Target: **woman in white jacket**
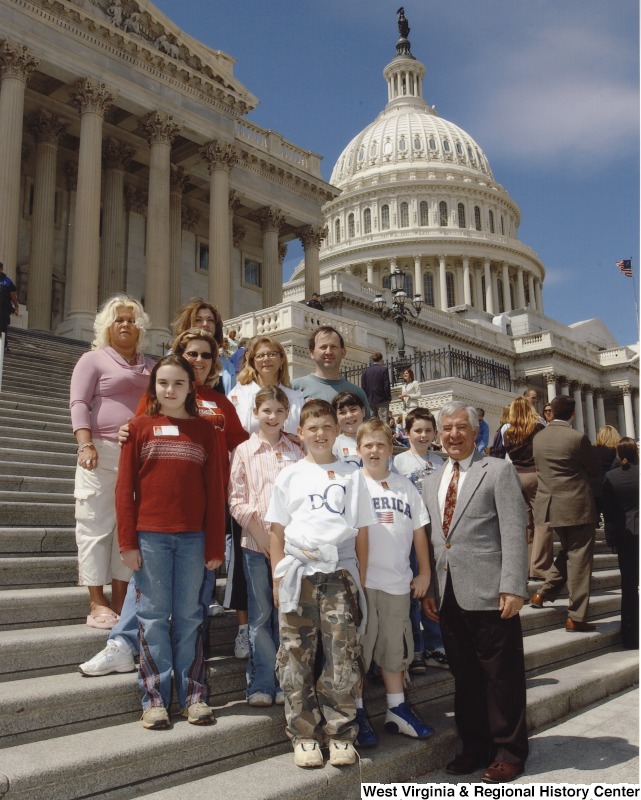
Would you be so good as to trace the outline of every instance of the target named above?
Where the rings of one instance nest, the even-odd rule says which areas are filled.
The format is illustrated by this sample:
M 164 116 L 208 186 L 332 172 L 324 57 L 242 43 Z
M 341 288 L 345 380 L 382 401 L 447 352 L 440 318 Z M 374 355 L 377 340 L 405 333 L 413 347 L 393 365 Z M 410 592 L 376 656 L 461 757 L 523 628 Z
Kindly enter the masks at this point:
M 421 392 L 418 381 L 415 380 L 412 368 L 406 368 L 403 372 L 402 377 L 403 381 L 400 398 L 402 400 L 405 413 L 414 408 L 419 407 L 419 400 L 421 396 Z

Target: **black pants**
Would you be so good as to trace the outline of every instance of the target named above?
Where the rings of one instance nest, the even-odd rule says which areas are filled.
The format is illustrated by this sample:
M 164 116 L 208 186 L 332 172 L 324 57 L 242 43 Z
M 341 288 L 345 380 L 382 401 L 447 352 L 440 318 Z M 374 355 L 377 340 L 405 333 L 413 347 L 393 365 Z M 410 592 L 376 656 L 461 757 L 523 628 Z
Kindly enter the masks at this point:
M 467 611 L 458 606 L 448 574 L 440 616 L 442 634 L 449 665 L 455 679 L 455 718 L 458 731 L 463 743 L 463 752 L 488 761 L 502 761 L 514 764 L 524 764 L 528 754 L 528 742 L 526 722 L 526 697 L 524 655 L 520 619 L 518 615 L 506 620 L 501 620 L 499 611 Z
M 638 649 L 639 643 L 639 597 L 638 593 L 639 577 L 639 537 L 631 534 L 616 532 L 615 540 L 621 576 L 621 631 L 623 647 L 629 649 Z

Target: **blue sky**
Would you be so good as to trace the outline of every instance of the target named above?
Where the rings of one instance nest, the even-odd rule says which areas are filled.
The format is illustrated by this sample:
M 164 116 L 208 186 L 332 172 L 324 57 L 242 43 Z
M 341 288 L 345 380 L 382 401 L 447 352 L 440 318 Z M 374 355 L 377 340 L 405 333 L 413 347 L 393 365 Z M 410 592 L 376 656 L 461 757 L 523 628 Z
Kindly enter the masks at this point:
M 632 256 L 636 288 L 639 282 L 639 10 L 637 0 L 456 0 L 446 3 L 411 0 L 405 7 L 413 54 L 427 66 L 424 97 L 444 117 L 470 133 L 488 156 L 495 178 L 522 208 L 519 238 L 536 251 L 547 269 L 544 291 L 545 313 L 567 324 L 600 316 L 621 344 L 639 339 L 632 281 L 619 273 L 614 262 Z M 397 0 L 157 0 L 156 5 L 189 34 L 237 59 L 233 73 L 261 102 L 247 118 L 265 128 L 276 130 L 296 145 L 323 155 L 323 176 L 328 180 L 335 162 L 348 141 L 375 118 L 387 102 L 387 88 L 381 72 L 395 54 Z M 300 255 L 291 244 L 284 270 L 289 275 Z

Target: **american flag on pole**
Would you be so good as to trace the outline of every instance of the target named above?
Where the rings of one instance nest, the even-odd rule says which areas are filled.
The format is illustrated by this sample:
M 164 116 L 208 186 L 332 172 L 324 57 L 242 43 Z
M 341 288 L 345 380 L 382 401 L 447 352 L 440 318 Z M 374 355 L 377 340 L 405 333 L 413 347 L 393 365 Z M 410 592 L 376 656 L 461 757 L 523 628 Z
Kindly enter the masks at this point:
M 633 277 L 632 268 L 632 263 L 631 259 L 626 259 L 628 260 L 623 260 L 616 262 L 616 266 L 619 267 L 620 271 L 621 272 L 628 277 Z

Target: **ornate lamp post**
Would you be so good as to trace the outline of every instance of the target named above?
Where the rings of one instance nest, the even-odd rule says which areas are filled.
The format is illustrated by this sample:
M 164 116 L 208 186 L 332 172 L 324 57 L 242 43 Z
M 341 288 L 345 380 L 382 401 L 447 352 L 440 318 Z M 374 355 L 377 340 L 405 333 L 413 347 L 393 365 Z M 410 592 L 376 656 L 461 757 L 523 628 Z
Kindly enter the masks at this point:
M 408 297 L 404 289 L 406 274 L 397 267 L 390 275 L 390 289 L 392 293 L 392 305 L 388 307 L 381 293 L 377 294 L 373 301 L 373 305 L 383 318 L 393 317 L 397 325 L 397 344 L 399 359 L 396 365 L 396 371 L 400 373 L 407 365 L 405 361 L 405 350 L 404 323 L 405 317 L 418 318 L 423 303 L 421 294 L 415 294 L 411 302 L 411 306 L 407 304 Z

